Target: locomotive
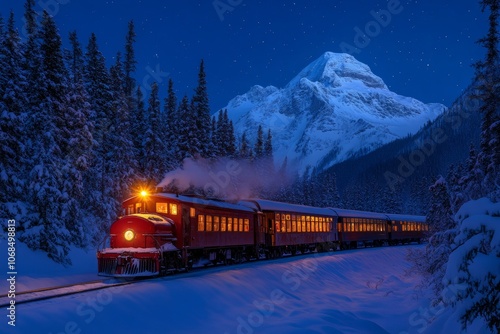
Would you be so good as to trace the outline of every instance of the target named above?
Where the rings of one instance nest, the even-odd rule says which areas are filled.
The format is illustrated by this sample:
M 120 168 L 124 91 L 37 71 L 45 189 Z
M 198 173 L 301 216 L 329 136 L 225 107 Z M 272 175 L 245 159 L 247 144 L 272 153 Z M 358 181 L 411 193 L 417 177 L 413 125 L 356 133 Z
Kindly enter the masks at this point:
M 422 241 L 428 228 L 424 216 L 389 214 L 332 208 L 322 208 L 258 199 L 251 199 L 234 202 L 161 192 L 152 194 L 143 193 L 123 201 L 123 215 L 111 225 L 109 238 L 97 252 L 98 274 L 102 276 L 124 277 L 155 276 L 182 270 L 188 270 L 194 266 L 223 263 L 227 264 L 264 258 L 277 258 L 287 254 L 328 251 L 370 246 L 393 245 Z

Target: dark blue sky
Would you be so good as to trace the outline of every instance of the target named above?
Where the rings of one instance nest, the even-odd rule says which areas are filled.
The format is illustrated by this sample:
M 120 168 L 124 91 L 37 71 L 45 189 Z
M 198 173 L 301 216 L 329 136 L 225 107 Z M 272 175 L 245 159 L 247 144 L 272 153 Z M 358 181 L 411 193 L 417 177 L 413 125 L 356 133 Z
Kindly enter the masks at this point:
M 304 67 L 326 51 L 341 52 L 347 45 L 360 46 L 354 56 L 371 67 L 373 72 L 383 78 L 390 89 L 402 95 L 411 96 L 426 102 L 439 102 L 449 105 L 470 82 L 474 72 L 470 64 L 483 57 L 485 51 L 475 43 L 487 31 L 487 13 L 482 13 L 477 0 L 407 1 L 360 0 L 356 1 L 310 0 L 283 1 L 213 0 L 198 1 L 192 0 L 117 0 L 113 1 L 91 0 L 37 0 L 37 12 L 47 8 L 54 16 L 66 46 L 69 31 L 76 30 L 84 48 L 92 31 L 96 33 L 100 48 L 110 65 L 117 51 L 123 51 L 128 20 L 134 20 L 137 36 L 135 47 L 138 62 L 135 76 L 139 84 L 147 87 L 154 79 L 160 83 L 163 98 L 168 78 L 172 78 L 178 95 L 191 95 L 196 84 L 198 67 L 201 58 L 205 59 L 210 102 L 212 110 L 225 106 L 230 99 L 245 92 L 255 84 L 282 87 Z M 24 1 L 2 2 L 0 11 L 4 19 L 12 8 L 21 27 Z M 390 18 L 382 15 L 383 24 L 377 23 L 370 12 L 389 9 L 393 12 Z M 359 30 L 367 34 L 370 40 L 359 38 L 355 40 Z

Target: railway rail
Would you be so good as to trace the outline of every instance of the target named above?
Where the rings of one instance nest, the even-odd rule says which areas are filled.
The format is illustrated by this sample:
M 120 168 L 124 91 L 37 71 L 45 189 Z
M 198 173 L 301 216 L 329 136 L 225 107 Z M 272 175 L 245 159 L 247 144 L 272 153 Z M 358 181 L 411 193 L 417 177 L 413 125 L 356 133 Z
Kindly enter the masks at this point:
M 17 292 L 15 295 L 15 305 L 24 304 L 32 302 L 56 298 L 67 296 L 84 292 L 94 291 L 119 286 L 126 285 L 134 283 L 134 281 L 118 281 L 115 279 L 104 279 L 87 282 L 72 284 L 62 286 L 36 289 L 27 291 Z M 9 298 L 7 294 L 0 295 L 0 308 L 8 307 L 12 298 Z

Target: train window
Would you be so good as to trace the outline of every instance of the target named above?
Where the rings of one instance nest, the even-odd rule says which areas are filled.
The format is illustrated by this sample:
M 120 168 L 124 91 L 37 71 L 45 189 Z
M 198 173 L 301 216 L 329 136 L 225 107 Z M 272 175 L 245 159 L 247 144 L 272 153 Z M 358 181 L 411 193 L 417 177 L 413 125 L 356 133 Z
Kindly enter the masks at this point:
M 291 221 L 288 219 L 286 221 L 286 232 L 291 232 Z M 287 215 L 287 218 L 291 218 L 290 217 L 290 215 Z
M 292 220 L 292 232 L 297 232 L 297 225 L 295 220 Z
M 195 217 L 196 213 L 196 212 L 195 208 L 190 208 L 190 216 L 191 218 Z
M 171 202 L 169 206 L 170 206 L 169 210 L 170 208 L 170 214 L 173 215 L 177 215 L 178 213 L 177 208 L 177 204 L 172 203 Z
M 281 221 L 277 220 L 275 221 L 276 231 L 276 232 L 280 232 L 280 222 Z
M 306 232 L 306 225 L 305 216 L 302 216 L 303 218 L 301 223 L 302 227 L 302 232 Z
M 302 232 L 302 228 L 301 224 L 302 224 L 300 220 L 300 217 L 298 217 L 299 219 L 297 222 L 297 232 Z
M 244 230 L 245 232 L 249 232 L 249 219 L 244 219 Z
M 212 220 L 212 216 L 208 215 L 206 217 L 206 231 L 211 232 L 212 230 L 212 225 L 213 227 Z
M 233 228 L 232 230 L 233 224 L 233 218 L 229 217 L 227 223 L 227 230 L 228 232 L 232 232 Z
M 204 215 L 198 215 L 198 231 L 203 231 L 205 230 Z
M 142 203 L 136 203 L 135 206 L 135 212 L 137 213 L 141 213 L 142 211 Z
M 241 218 L 239 218 L 239 226 L 238 224 L 239 228 L 238 231 L 241 232 L 243 232 L 243 219 Z
M 278 221 L 282 218 L 280 218 L 280 214 L 278 213 L 276 213 L 275 217 L 276 221 Z
M 127 214 L 129 214 L 129 215 L 134 213 L 134 207 L 133 205 L 129 205 L 127 208 Z
M 218 216 L 214 216 L 213 219 L 213 230 L 214 232 L 218 232 L 220 229 L 220 217 Z
M 220 231 L 223 232 L 227 231 L 226 230 L 226 228 L 227 222 L 226 224 L 227 218 L 225 217 L 221 217 Z
M 161 203 L 157 202 L 156 205 L 156 212 L 160 213 L 164 213 L 167 214 L 168 212 L 167 203 Z

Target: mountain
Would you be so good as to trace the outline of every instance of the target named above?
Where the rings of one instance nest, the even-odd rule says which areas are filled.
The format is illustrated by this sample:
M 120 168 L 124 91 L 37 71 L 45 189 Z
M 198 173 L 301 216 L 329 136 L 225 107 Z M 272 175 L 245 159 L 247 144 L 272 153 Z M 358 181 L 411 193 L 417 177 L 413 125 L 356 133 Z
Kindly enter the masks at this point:
M 283 88 L 254 86 L 246 93 L 233 98 L 224 109 L 228 109 L 228 116 L 233 121 L 236 133 L 239 137 L 245 130 L 249 138 L 254 141 L 259 125 L 272 131 L 275 161 L 278 165 L 284 158 L 288 157 L 289 166 L 296 166 L 300 172 L 308 165 L 322 169 L 354 157 L 363 155 L 389 142 L 416 133 L 426 122 L 431 121 L 444 112 L 447 108 L 440 104 L 425 104 L 413 98 L 401 96 L 389 90 L 381 78 L 372 73 L 369 67 L 348 54 L 327 52 L 305 68 Z

